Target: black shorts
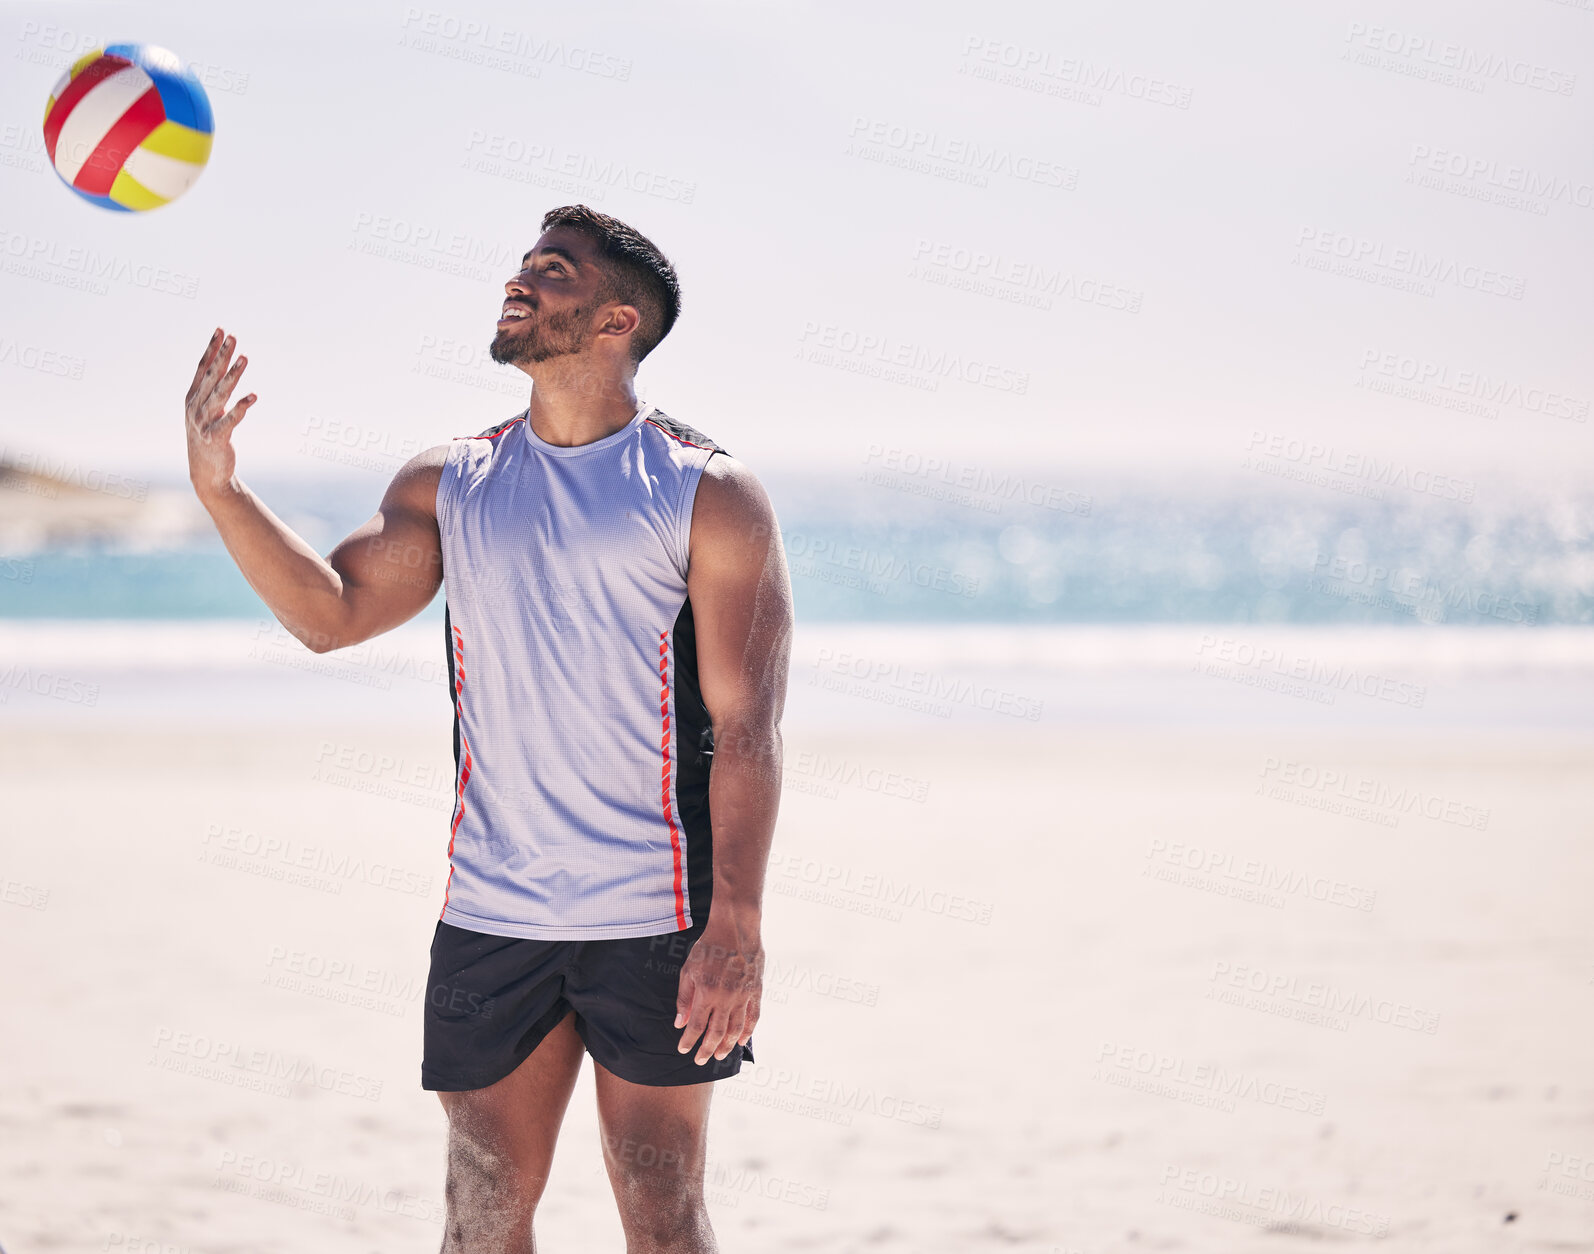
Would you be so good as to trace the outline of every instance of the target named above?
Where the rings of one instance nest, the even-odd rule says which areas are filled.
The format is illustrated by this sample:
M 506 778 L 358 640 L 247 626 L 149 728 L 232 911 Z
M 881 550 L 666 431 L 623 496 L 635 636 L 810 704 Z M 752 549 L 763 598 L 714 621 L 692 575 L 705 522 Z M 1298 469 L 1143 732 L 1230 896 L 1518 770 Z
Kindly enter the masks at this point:
M 734 1046 L 726 1057 L 697 1065 L 695 1050 L 682 1055 L 677 1047 L 683 1031 L 674 1027 L 681 966 L 703 926 L 657 936 L 585 941 L 553 941 L 482 934 L 438 921 L 434 935 L 424 1017 L 423 1090 L 464 1091 L 486 1087 L 509 1075 L 572 1009 L 577 1033 L 594 1060 L 624 1080 L 643 1085 L 672 1086 L 712 1081 L 737 1074 L 743 1060 L 754 1061 L 750 1046 Z

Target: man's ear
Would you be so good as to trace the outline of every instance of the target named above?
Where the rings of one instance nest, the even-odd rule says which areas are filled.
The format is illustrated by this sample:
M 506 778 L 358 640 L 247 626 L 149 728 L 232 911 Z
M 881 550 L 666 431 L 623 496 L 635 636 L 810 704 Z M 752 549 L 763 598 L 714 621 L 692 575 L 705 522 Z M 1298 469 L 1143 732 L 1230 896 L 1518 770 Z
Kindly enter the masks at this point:
M 607 308 L 603 321 L 599 324 L 598 335 L 623 335 L 636 332 L 640 324 L 640 315 L 635 306 L 628 304 L 616 304 Z

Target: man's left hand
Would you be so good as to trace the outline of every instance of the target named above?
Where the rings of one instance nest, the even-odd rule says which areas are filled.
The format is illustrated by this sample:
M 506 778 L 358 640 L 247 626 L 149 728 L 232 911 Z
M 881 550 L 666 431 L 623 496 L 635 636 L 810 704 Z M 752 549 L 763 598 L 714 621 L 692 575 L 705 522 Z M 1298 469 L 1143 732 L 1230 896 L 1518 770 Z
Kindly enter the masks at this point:
M 717 925 L 712 917 L 682 965 L 674 1027 L 685 1029 L 677 1048 L 684 1055 L 701 1039 L 694 1061 L 701 1066 L 711 1058 L 724 1059 L 736 1045 L 748 1043 L 760 1014 L 764 954 L 757 930 L 730 923 Z

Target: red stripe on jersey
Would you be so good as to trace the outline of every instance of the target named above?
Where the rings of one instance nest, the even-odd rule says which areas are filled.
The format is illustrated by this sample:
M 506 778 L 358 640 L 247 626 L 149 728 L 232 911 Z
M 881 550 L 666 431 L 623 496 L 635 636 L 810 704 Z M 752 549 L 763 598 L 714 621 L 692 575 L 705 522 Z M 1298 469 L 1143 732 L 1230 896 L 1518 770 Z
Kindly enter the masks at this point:
M 455 681 L 456 717 L 460 722 L 461 763 L 456 793 L 456 809 L 451 825 L 448 851 L 449 867 L 442 913 L 446 913 L 454 871 L 453 857 L 457 832 L 465 812 L 464 790 L 472 771 L 472 759 L 463 727 L 462 700 L 463 679 L 462 664 L 463 648 L 462 637 L 457 626 L 454 630 L 456 643 L 455 656 L 461 666 L 456 666 Z
M 518 417 L 505 423 L 500 429 L 484 434 L 456 437 L 462 439 L 483 439 L 494 440 L 504 433 L 511 427 L 517 423 L 525 421 L 525 417 Z
M 651 425 L 653 425 L 671 438 L 685 445 L 696 448 L 704 449 L 708 449 L 708 446 L 700 445 L 676 435 L 660 424 L 650 418 L 645 420 Z
M 687 928 L 682 878 L 683 874 L 680 836 L 671 805 L 671 783 L 668 654 L 667 633 L 661 631 L 659 671 L 661 683 L 662 769 L 661 779 L 662 787 L 661 802 L 670 837 L 673 863 L 673 886 L 677 925 L 679 929 Z

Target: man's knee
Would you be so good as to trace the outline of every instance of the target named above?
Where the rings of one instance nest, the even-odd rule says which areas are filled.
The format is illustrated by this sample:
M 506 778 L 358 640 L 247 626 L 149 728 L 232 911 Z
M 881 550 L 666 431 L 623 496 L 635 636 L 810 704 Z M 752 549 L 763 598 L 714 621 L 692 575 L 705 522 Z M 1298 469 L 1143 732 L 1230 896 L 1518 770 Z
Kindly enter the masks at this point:
M 701 1174 L 636 1168 L 615 1173 L 615 1191 L 625 1230 L 634 1237 L 645 1237 L 656 1246 L 669 1246 L 688 1234 L 698 1231 L 707 1223 Z
M 535 1207 L 546 1183 L 548 1163 L 526 1151 L 524 1143 L 480 1112 L 455 1109 L 450 1112 L 446 1189 L 451 1211 L 459 1207 L 472 1209 L 489 1203 L 523 1213 Z
M 603 1140 L 617 1199 L 629 1232 L 646 1234 L 659 1241 L 692 1229 L 701 1221 L 704 1209 L 701 1155 L 689 1135 L 649 1138 L 607 1133 Z
M 517 1159 L 492 1140 L 472 1135 L 456 1126 L 450 1131 L 445 1189 L 447 1216 L 443 1249 L 446 1254 L 473 1254 L 477 1251 L 496 1251 L 516 1248 L 528 1239 L 546 1178 L 536 1166 Z

